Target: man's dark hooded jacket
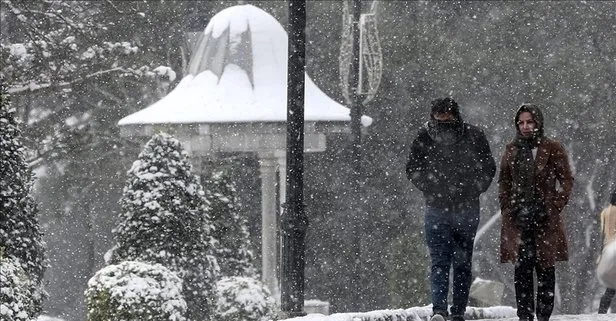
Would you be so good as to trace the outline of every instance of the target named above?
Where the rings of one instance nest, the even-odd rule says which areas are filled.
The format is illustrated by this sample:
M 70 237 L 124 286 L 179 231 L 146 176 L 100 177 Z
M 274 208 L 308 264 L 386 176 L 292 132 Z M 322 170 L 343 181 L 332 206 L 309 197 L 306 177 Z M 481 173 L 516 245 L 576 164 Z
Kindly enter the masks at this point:
M 496 166 L 486 136 L 480 128 L 463 122 L 457 104 L 452 100 L 453 104 L 450 110 L 454 117 L 454 122 L 444 125 L 448 127 L 443 131 L 440 123 L 434 119 L 433 113 L 429 122 L 419 130 L 417 137 L 412 143 L 409 158 L 406 167 L 406 173 L 408 178 L 417 188 L 423 192 L 428 206 L 440 208 L 449 208 L 480 201 L 478 196 L 489 188 L 496 171 Z

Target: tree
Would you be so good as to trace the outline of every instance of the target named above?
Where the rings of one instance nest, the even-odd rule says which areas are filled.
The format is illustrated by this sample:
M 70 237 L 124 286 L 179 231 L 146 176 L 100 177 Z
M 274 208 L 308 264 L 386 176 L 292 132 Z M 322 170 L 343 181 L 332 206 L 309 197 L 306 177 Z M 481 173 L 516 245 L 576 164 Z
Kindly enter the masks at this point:
M 188 306 L 188 320 L 208 320 L 211 315 L 214 295 L 213 288 L 218 271 L 218 267 L 215 257 L 215 241 L 212 237 L 212 224 L 208 213 L 210 209 L 198 177 L 192 173 L 192 169 L 187 153 L 177 140 L 166 134 L 156 134 L 146 145 L 128 173 L 128 178 L 120 201 L 122 208 L 119 225 L 113 231 L 117 242 L 112 255 L 112 263 L 130 260 L 161 264 L 178 274 L 183 281 L 184 287 L 183 294 Z
M 14 258 L 16 263 L 23 271 L 27 277 L 29 286 L 28 292 L 30 304 L 25 307 L 26 312 L 29 316 L 36 317 L 41 311 L 41 307 L 44 296 L 42 281 L 46 266 L 42 235 L 37 218 L 37 206 L 31 194 L 33 181 L 32 174 L 25 161 L 24 149 L 21 142 L 21 135 L 20 124 L 16 117 L 16 111 L 11 106 L 9 97 L 2 84 L 0 95 L 0 210 L 0 257 Z
M 27 164 L 39 174 L 36 193 L 42 210 L 41 221 L 51 232 L 44 237 L 49 247 L 50 268 L 45 277 L 50 291 L 54 293 L 46 302 L 46 310 L 51 314 L 62 314 L 75 319 L 83 319 L 83 293 L 88 279 L 100 266 L 100 256 L 109 248 L 114 215 L 119 209 L 117 201 L 121 193 L 126 165 L 139 152 L 139 145 L 120 137 L 116 124 L 119 119 L 155 101 L 173 79 L 174 74 L 164 67 L 157 69 L 166 75 L 158 79 L 156 68 L 165 61 L 145 48 L 129 30 L 139 34 L 140 28 L 130 29 L 117 23 L 119 15 L 140 22 L 138 12 L 131 10 L 120 13 L 114 11 L 112 1 L 44 1 L 1 0 L 2 27 L 0 51 L 1 70 L 0 74 L 13 98 L 17 113 L 24 122 L 24 145 L 28 147 Z
M 226 170 L 214 172 L 204 183 L 206 199 L 209 200 L 211 210 L 210 214 L 214 228 L 212 235 L 220 243 L 216 250 L 216 257 L 221 269 L 221 276 L 239 276 L 254 277 L 256 273 L 253 263 L 254 255 L 250 249 L 250 237 L 247 226 L 247 221 L 244 217 L 240 216 L 239 209 L 241 206 L 238 199 L 235 185 L 230 178 Z

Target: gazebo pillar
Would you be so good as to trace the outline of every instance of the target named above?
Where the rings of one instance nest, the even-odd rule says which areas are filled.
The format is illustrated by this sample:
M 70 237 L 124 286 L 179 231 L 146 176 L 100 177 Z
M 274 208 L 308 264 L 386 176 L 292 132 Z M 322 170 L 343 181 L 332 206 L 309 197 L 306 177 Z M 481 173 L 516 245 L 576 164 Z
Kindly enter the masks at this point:
M 280 205 L 278 213 L 282 213 L 283 205 L 286 201 L 286 151 L 275 151 L 274 154 L 278 162 L 279 188 L 279 205 Z
M 277 215 L 279 204 L 276 198 L 276 170 L 279 162 L 272 153 L 259 154 L 259 165 L 261 181 L 261 197 L 262 219 L 262 231 L 261 235 L 262 241 L 262 281 L 272 293 L 271 294 L 279 303 L 280 297 L 280 292 L 277 275 Z

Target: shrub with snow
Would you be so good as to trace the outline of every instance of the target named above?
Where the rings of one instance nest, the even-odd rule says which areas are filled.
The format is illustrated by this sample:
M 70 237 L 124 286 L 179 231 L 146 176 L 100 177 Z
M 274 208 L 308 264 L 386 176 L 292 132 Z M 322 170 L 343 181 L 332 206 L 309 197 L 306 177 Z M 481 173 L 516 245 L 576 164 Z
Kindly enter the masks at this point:
M 130 320 L 173 321 L 185 321 L 186 303 L 181 295 L 182 289 L 182 281 L 176 274 L 159 264 L 150 264 L 134 261 L 125 261 L 119 264 L 107 266 L 100 270 L 89 280 L 87 289 L 85 293 L 87 309 L 87 321 Z
M 216 171 L 204 183 L 206 197 L 210 204 L 211 209 L 210 214 L 214 228 L 213 233 L 213 237 L 220 243 L 216 248 L 216 255 L 220 268 L 222 276 L 239 276 L 254 277 L 256 273 L 253 263 L 254 256 L 250 248 L 250 239 L 247 220 L 239 214 L 239 209 L 241 205 L 237 197 L 236 189 L 227 172 L 223 171 Z
M 219 321 L 260 321 L 275 320 L 277 308 L 274 298 L 270 294 L 267 288 L 259 281 L 255 279 L 247 277 L 228 277 L 222 279 L 216 283 L 217 298 L 217 303 L 215 315 L 215 319 Z
M 29 321 L 35 318 L 40 313 L 40 309 L 36 303 L 38 297 L 40 301 L 40 287 L 37 287 L 36 282 L 32 281 L 17 258 L 11 257 L 0 257 L 0 319 L 4 321 Z
M 166 134 L 157 134 L 148 142 L 128 173 L 128 178 L 120 201 L 122 208 L 119 225 L 113 231 L 117 242 L 110 256 L 112 264 L 127 260 L 132 260 L 162 264 L 176 273 L 183 281 L 183 296 L 187 303 L 188 311 L 187 318 L 191 320 L 208 320 L 213 310 L 214 284 L 219 269 L 214 256 L 216 243 L 211 236 L 211 222 L 208 214 L 209 206 L 204 196 L 204 191 L 198 177 L 191 172 L 192 168 L 188 156 L 179 141 Z
M 24 155 L 25 150 L 21 142 L 20 122 L 16 119 L 16 110 L 10 106 L 10 100 L 3 86 L 0 93 L 0 216 L 0 247 L 3 256 L 15 258 L 12 264 L 18 264 L 27 277 L 30 288 L 23 291 L 28 295 L 37 295 L 27 299 L 29 306 L 25 307 L 28 315 L 35 317 L 40 314 L 42 302 L 45 293 L 42 289 L 42 281 L 45 268 L 44 246 L 42 240 L 42 235 L 37 217 L 38 210 L 31 193 L 33 180 L 31 171 L 28 167 Z

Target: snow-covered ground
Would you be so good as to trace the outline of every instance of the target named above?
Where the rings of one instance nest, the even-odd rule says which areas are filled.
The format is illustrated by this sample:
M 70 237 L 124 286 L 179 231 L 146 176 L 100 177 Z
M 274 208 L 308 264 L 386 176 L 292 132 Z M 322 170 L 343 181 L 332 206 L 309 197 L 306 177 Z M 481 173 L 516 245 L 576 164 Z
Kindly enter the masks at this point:
M 594 314 L 566 315 L 553 315 L 550 319 L 550 321 L 616 321 L 616 314 Z M 311 314 L 304 317 L 293 318 L 287 320 L 302 321 L 313 321 L 334 320 L 339 321 L 333 317 L 336 315 L 329 316 L 329 317 L 318 314 Z M 520 320 L 516 317 L 512 317 L 508 318 L 488 319 L 475 319 L 475 321 L 486 321 L 490 320 L 509 321 L 516 321 Z M 426 317 L 427 318 L 413 319 L 410 320 L 418 320 L 425 321 L 430 319 Z
M 556 315 L 551 317 L 550 321 L 612 321 L 616 320 L 616 314 L 583 314 L 581 315 Z M 304 317 L 294 318 L 288 320 L 303 321 L 319 321 L 323 320 L 327 317 L 319 314 L 311 314 Z M 40 316 L 37 321 L 63 321 L 62 319 Z M 510 318 L 506 318 L 498 319 L 500 321 L 518 321 L 518 317 L 514 317 Z M 495 320 L 493 319 L 478 319 L 478 321 Z M 423 318 L 419 320 L 428 320 Z
M 551 317 L 549 321 L 612 321 L 616 320 L 616 314 L 582 314 L 580 315 L 556 315 Z M 518 321 L 517 317 L 513 318 L 498 319 L 501 321 Z
M 431 305 L 424 307 L 416 307 L 407 309 L 389 310 L 383 310 L 360 313 L 341 313 L 329 315 L 317 314 L 309 314 L 305 316 L 288 319 L 286 321 L 386 321 L 390 320 L 405 321 L 429 321 L 431 314 Z M 503 306 L 495 306 L 497 307 L 480 308 L 468 307 L 466 313 L 467 320 L 488 321 L 488 320 L 511 321 L 519 321 L 516 315 L 516 311 L 513 307 Z M 565 315 L 554 315 L 549 319 L 552 321 L 616 321 L 616 314 L 595 314 Z
M 330 315 L 316 314 L 311 314 L 301 317 L 286 319 L 288 321 L 384 321 L 388 320 L 407 321 L 428 321 L 431 313 L 431 307 L 419 307 L 407 309 L 391 310 L 383 310 L 360 313 L 339 313 Z M 483 314 L 485 318 L 468 318 L 468 320 L 483 321 L 495 320 L 504 321 L 519 321 L 515 314 L 515 309 L 511 307 L 491 307 L 489 308 L 467 308 L 472 311 L 475 309 Z M 549 321 L 616 321 L 616 314 L 595 314 L 563 315 L 553 315 Z M 45 316 L 41 316 L 36 321 L 65 321 L 62 319 Z M 393 318 L 387 318 L 392 316 L 396 316 Z

